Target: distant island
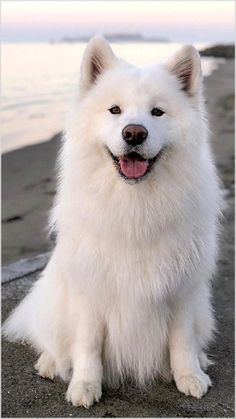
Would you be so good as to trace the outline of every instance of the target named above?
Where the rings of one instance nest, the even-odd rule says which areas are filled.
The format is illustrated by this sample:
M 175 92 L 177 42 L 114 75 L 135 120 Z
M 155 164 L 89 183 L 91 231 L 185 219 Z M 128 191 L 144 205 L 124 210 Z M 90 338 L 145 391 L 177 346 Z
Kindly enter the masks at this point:
M 160 38 L 153 36 L 149 37 L 138 33 L 131 34 L 123 33 L 116 33 L 112 34 L 108 33 L 107 34 L 103 34 L 104 38 L 108 40 L 106 41 L 113 42 L 165 42 L 170 42 L 168 39 L 164 38 Z M 73 43 L 74 42 L 87 42 L 91 39 L 92 35 L 90 36 L 66 37 L 63 37 L 59 42 Z

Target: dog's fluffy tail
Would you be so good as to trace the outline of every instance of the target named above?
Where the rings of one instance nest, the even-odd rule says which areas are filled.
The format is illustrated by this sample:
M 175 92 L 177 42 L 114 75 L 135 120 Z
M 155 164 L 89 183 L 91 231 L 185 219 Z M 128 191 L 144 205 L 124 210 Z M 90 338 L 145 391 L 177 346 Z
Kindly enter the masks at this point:
M 66 306 L 65 298 L 66 298 L 63 286 L 60 281 L 60 275 L 56 266 L 51 260 L 28 294 L 13 311 L 5 322 L 2 331 L 4 337 L 11 341 L 19 341 L 23 343 L 27 343 L 34 347 L 35 350 L 40 353 L 46 350 L 52 352 L 51 344 L 52 346 L 61 334 L 61 326 L 64 314 L 60 309 L 62 303 Z
M 2 332 L 3 336 L 9 340 L 12 341 L 30 342 L 30 337 L 31 333 L 30 332 L 33 313 L 33 306 L 31 298 L 34 289 L 33 288 L 29 295 L 26 296 L 21 302 L 13 311 L 3 325 Z
M 44 292 L 45 286 L 45 274 L 47 271 L 47 267 L 26 296 L 12 312 L 3 325 L 2 332 L 3 336 L 10 341 L 18 341 L 32 345 L 35 349 L 40 351 L 42 349 L 39 345 L 40 332 L 46 321 L 42 315 L 42 313 L 45 307 L 45 302 L 47 305 L 47 300 Z

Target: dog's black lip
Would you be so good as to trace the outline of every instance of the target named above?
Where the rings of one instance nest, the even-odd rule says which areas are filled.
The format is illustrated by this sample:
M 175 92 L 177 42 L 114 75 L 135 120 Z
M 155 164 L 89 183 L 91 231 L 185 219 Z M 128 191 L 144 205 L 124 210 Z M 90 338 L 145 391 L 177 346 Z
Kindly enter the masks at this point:
M 154 157 L 150 158 L 146 158 L 139 153 L 138 153 L 134 151 L 128 152 L 128 153 L 118 157 L 114 155 L 113 154 L 107 146 L 106 148 L 109 154 L 112 158 L 119 173 L 124 179 L 129 180 L 133 180 L 138 181 L 142 179 L 149 173 L 152 168 L 153 165 L 156 161 L 161 155 L 163 151 L 163 149 L 160 150 Z M 142 177 L 136 179 L 132 179 L 128 178 L 122 173 L 120 169 L 119 160 L 122 156 L 122 158 L 128 157 L 126 158 L 136 159 L 142 161 L 146 160 L 148 161 L 148 165 L 147 169 L 145 173 Z

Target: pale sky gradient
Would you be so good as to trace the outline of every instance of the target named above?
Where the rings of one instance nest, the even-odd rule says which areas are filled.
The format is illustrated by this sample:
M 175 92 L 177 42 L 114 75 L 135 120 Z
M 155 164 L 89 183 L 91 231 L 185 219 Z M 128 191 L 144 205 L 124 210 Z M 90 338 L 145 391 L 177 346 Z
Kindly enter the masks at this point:
M 59 40 L 63 37 L 68 36 L 103 34 L 115 32 L 126 32 L 131 33 L 138 32 L 150 36 L 164 37 L 176 42 L 206 42 L 234 42 L 234 0 L 193 1 L 189 0 L 181 1 L 162 1 L 158 0 L 154 1 L 52 1 L 37 1 L 15 1 L 3 0 L 2 5 L 2 41 L 17 42 Z

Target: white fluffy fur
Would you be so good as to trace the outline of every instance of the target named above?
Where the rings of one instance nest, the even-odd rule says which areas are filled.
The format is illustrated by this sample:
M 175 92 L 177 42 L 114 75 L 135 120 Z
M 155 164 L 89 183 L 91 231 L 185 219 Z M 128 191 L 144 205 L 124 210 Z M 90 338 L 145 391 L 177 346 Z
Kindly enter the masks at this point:
M 214 321 L 210 300 L 210 280 L 215 266 L 217 243 L 218 217 L 221 199 L 214 165 L 208 142 L 208 131 L 201 89 L 200 59 L 194 47 L 184 47 L 168 64 L 139 69 L 117 59 L 104 39 L 95 38 L 89 44 L 85 52 L 81 70 L 80 99 L 69 119 L 60 157 L 58 192 L 51 220 L 57 231 L 57 244 L 48 265 L 31 291 L 15 310 L 5 324 L 4 333 L 9 338 L 25 341 L 33 345 L 41 356 L 35 366 L 41 376 L 53 378 L 56 374 L 67 380 L 73 370 L 66 398 L 74 404 L 88 407 L 100 398 L 102 380 L 113 386 L 129 377 L 142 386 L 157 376 L 174 377 L 179 391 L 199 398 L 206 393 L 210 380 L 204 371 L 209 362 L 204 352 L 214 330 Z M 119 176 L 111 158 L 106 151 L 105 145 L 117 156 L 125 152 L 121 133 L 123 127 L 131 123 L 143 124 L 150 134 L 141 151 L 151 158 L 165 145 L 165 153 L 144 180 L 131 185 Z M 150 111 L 155 106 L 162 108 L 166 113 L 159 118 L 151 115 Z M 121 107 L 122 115 L 111 115 L 107 109 L 115 104 Z

